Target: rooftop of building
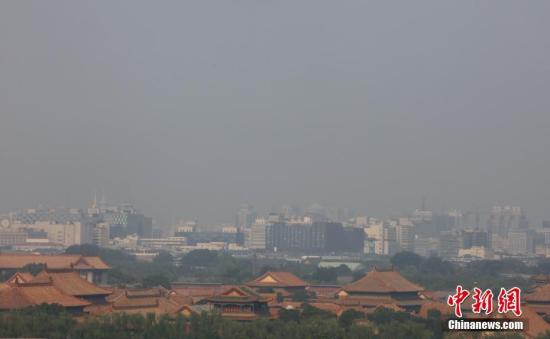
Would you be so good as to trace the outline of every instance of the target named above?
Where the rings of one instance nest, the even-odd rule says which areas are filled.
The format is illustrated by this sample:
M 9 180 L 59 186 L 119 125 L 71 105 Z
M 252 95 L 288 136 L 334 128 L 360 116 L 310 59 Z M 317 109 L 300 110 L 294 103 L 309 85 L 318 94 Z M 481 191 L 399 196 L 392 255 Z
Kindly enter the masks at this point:
M 276 271 L 268 271 L 259 277 L 245 284 L 250 287 L 306 287 L 308 284 L 297 276 L 290 272 Z
M 29 282 L 25 283 L 17 283 L 10 285 L 6 288 L 0 290 L 0 310 L 8 310 L 21 308 L 34 305 L 47 304 L 58 304 L 64 307 L 84 307 L 90 305 L 89 302 L 65 293 L 57 288 L 50 282 Z
M 528 302 L 550 302 L 550 283 L 546 283 L 548 284 L 541 285 L 537 287 L 531 292 L 527 294 L 523 297 L 524 300 Z
M 180 296 L 162 287 L 139 289 L 122 289 L 116 288 L 112 290 L 112 294 L 107 299 L 110 304 L 91 307 L 87 309 L 90 313 L 94 314 L 119 312 L 124 313 L 137 313 L 142 314 L 153 313 L 157 315 L 164 314 L 173 314 L 181 312 L 183 308 L 187 306 L 190 310 L 193 309 L 192 304 L 192 299 Z
M 234 285 L 231 285 L 219 283 L 192 283 L 176 282 L 171 284 L 172 291 L 176 292 L 178 295 L 190 297 L 203 297 L 212 296 L 220 294 Z
M 73 268 L 79 270 L 107 270 L 112 269 L 100 257 L 94 256 L 71 255 L 67 254 L 40 254 L 18 253 L 0 253 L 0 269 L 21 269 L 27 265 L 32 264 L 43 264 L 52 269 L 58 269 Z
M 64 293 L 75 296 L 106 296 L 112 293 L 110 290 L 98 286 L 81 277 L 75 270 L 56 270 L 46 269 L 33 278 L 36 280 L 48 280 L 52 282 L 54 286 L 63 291 Z
M 266 302 L 269 300 L 245 286 L 233 286 L 220 294 L 205 298 L 204 300 L 211 303 L 215 303 L 219 302 L 222 303 L 226 302 L 237 303 Z
M 392 268 L 388 269 L 382 269 L 375 267 L 362 278 L 343 287 L 343 290 L 348 293 L 404 293 L 408 292 L 410 293 L 423 291 L 423 287 L 409 281 Z

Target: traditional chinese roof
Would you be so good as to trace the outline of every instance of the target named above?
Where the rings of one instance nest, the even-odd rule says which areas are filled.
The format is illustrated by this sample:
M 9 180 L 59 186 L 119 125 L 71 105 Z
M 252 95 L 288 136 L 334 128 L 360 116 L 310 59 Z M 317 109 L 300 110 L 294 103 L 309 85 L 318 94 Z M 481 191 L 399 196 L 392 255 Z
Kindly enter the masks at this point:
M 22 283 L 29 282 L 35 278 L 31 273 L 25 272 L 17 272 L 9 278 L 6 282 L 6 283 L 11 284 Z
M 182 283 L 178 282 L 171 284 L 172 291 L 176 292 L 178 295 L 192 297 L 205 297 L 217 295 L 222 293 L 235 285 L 229 285 L 218 283 Z
M 267 302 L 267 298 L 265 298 L 250 289 L 245 286 L 234 286 L 225 291 L 221 294 L 210 297 L 205 298 L 206 301 L 214 303 L 217 302 L 248 303 L 253 302 Z
M 341 286 L 337 285 L 311 285 L 307 287 L 308 292 L 312 292 L 315 294 L 317 298 L 335 298 L 340 290 L 342 289 Z
M 0 269 L 20 269 L 29 264 L 44 264 L 49 268 L 55 269 L 72 268 L 79 270 L 85 269 L 96 270 L 107 270 L 111 268 L 98 257 L 75 255 L 42 255 L 15 253 L 0 253 Z
M 337 303 L 341 305 L 350 306 L 360 306 L 369 308 L 373 308 L 384 305 L 395 305 L 399 307 L 420 307 L 422 300 L 420 299 L 396 299 L 389 296 L 375 296 L 352 296 L 344 298 L 338 299 Z
M 537 283 L 547 283 L 549 280 L 549 276 L 544 274 L 536 274 L 538 275 L 533 275 L 531 278 L 531 280 L 535 281 Z
M 126 290 L 125 293 L 128 298 L 155 298 L 167 296 L 168 290 L 163 287 L 155 287 L 157 288 L 135 289 Z
M 387 270 L 380 270 L 375 267 L 375 268 L 362 278 L 343 287 L 343 290 L 348 293 L 374 293 L 419 292 L 424 289 L 420 286 L 413 283 L 406 279 L 400 274 L 392 268 Z
M 38 274 L 35 279 L 39 279 L 43 280 L 48 279 L 53 283 L 53 285 L 67 294 L 75 296 L 105 296 L 111 294 L 111 291 L 100 287 L 84 279 L 76 272 L 72 270 L 53 270 L 47 269 Z
M 530 293 L 526 294 L 523 298 L 525 301 L 530 302 L 550 302 L 550 284 L 545 284 L 536 288 Z
M 382 309 L 386 309 L 391 310 L 395 312 L 403 312 L 406 310 L 395 303 L 388 303 L 386 304 L 377 305 L 374 309 L 371 309 L 371 313 L 372 312 Z
M 522 306 L 522 312 L 521 319 L 527 319 L 527 325 L 522 334 L 529 338 L 535 338 L 540 336 L 546 334 L 547 331 L 550 331 L 550 324 L 545 321 L 535 310 L 528 306 Z M 518 317 L 510 313 L 504 314 L 500 314 L 496 313 L 495 316 L 500 317 L 506 318 L 512 320 L 518 319 Z
M 192 297 L 179 295 L 178 294 L 174 292 L 170 292 L 168 295 L 168 297 L 169 299 L 174 301 L 179 304 L 186 305 L 193 305 L 194 301 Z
M 44 303 L 49 304 L 58 304 L 64 307 L 84 307 L 91 304 L 89 302 L 64 293 L 50 283 L 45 283 L 41 282 L 37 283 L 30 282 L 21 284 L 17 283 L 15 285 L 11 285 L 7 288 L 0 291 L 0 310 L 10 310 L 35 305 L 39 305 Z
M 307 283 L 296 276 L 290 272 L 277 272 L 269 271 L 252 281 L 246 283 L 247 286 L 252 287 L 304 287 L 308 285 Z
M 186 306 L 190 306 L 191 300 L 177 297 L 173 297 L 169 291 L 161 287 L 157 288 L 131 290 L 119 289 L 114 291 L 112 295 L 107 298 L 110 303 L 109 307 L 99 307 L 91 312 L 96 313 L 117 312 L 145 314 L 149 313 L 153 313 L 158 315 L 163 314 L 174 314 L 179 312 Z
M 425 318 L 427 318 L 430 310 L 434 310 L 439 311 L 442 315 L 443 316 L 451 316 L 453 313 L 453 307 L 451 307 L 445 303 L 439 301 L 428 299 L 424 300 L 422 300 L 420 309 L 418 312 L 418 316 Z

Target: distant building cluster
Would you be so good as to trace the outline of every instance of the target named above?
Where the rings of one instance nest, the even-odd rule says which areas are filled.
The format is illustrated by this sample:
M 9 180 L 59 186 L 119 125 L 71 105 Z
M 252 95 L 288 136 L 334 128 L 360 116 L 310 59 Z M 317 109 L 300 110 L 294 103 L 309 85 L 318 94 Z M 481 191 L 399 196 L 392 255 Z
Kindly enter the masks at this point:
M 287 220 L 277 215 L 272 215 L 266 219 L 257 219 L 250 228 L 245 230 L 247 240 L 246 244 L 248 248 L 258 250 L 265 250 L 275 252 L 315 253 L 319 254 L 336 253 L 360 253 L 363 251 L 364 233 L 362 228 L 352 227 L 344 227 L 343 223 L 326 221 L 314 221 L 308 217 Z
M 404 250 L 423 256 L 435 256 L 454 261 L 469 261 L 482 259 L 550 257 L 550 221 L 543 222 L 539 227 L 531 225 L 523 209 L 516 206 L 496 206 L 486 212 L 463 212 L 455 210 L 437 214 L 423 206 L 405 215 L 389 218 L 381 218 L 357 215 L 350 209 L 328 209 L 316 204 L 304 209 L 287 204 L 266 215 L 259 214 L 251 204 L 243 204 L 237 209 L 234 224 L 203 225 L 197 220 L 183 220 L 170 227 L 154 228 L 152 218 L 146 216 L 130 205 L 113 206 L 94 200 L 89 208 L 28 209 L 0 216 L 0 246 L 21 250 L 49 249 L 61 250 L 70 246 L 89 243 L 101 246 L 123 249 L 145 260 L 151 260 L 161 251 L 168 251 L 175 255 L 186 253 L 194 249 L 224 250 L 243 255 L 263 254 L 273 256 L 284 255 L 365 256 L 391 256 Z
M 0 216 L 0 246 L 10 246 L 20 250 L 49 249 L 61 249 L 80 244 L 95 244 L 101 246 L 108 246 L 114 238 L 132 235 L 139 237 L 152 238 L 152 219 L 143 215 L 130 205 L 114 206 L 109 206 L 104 203 L 98 204 L 94 201 L 91 207 L 86 210 L 73 208 L 29 209 Z
M 363 226 L 366 234 L 364 253 L 382 255 L 392 255 L 402 251 L 410 251 L 423 256 L 437 256 L 450 260 L 465 261 L 481 259 L 497 259 L 505 257 L 547 257 L 550 253 L 550 222 L 545 222 L 538 228 L 531 226 L 522 208 L 507 206 L 496 206 L 483 219 L 481 213 L 462 213 L 456 210 L 442 214 L 436 214 L 429 210 L 419 209 L 405 217 L 382 220 L 374 218 L 360 217 L 355 218 L 355 224 Z

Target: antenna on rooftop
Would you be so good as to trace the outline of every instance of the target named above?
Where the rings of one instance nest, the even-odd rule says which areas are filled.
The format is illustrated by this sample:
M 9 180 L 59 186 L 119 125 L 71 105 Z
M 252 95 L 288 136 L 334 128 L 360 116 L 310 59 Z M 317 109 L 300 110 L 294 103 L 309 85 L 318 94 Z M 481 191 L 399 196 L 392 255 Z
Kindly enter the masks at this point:
M 94 189 L 93 196 L 92 208 L 97 208 L 97 193 L 96 189 Z
M 421 205 L 421 210 L 424 211 L 426 210 L 426 197 L 424 196 L 422 196 Z

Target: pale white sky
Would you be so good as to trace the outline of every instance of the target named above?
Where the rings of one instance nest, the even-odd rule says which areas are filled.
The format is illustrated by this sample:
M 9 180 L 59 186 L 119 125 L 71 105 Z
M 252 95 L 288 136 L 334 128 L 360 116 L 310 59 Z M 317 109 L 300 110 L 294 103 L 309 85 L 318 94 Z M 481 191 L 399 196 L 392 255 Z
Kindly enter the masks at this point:
M 94 189 L 104 189 L 110 201 L 130 202 L 162 222 L 169 222 L 172 216 L 212 221 L 230 221 L 241 202 L 251 202 L 263 211 L 283 203 L 309 204 L 316 201 L 327 206 L 348 207 L 373 216 L 416 208 L 424 195 L 432 209 L 487 207 L 499 202 L 523 206 L 534 219 L 550 218 L 550 156 L 550 38 L 550 1 L 183 1 L 3 1 L 0 5 L 0 212 L 39 204 L 86 206 Z

